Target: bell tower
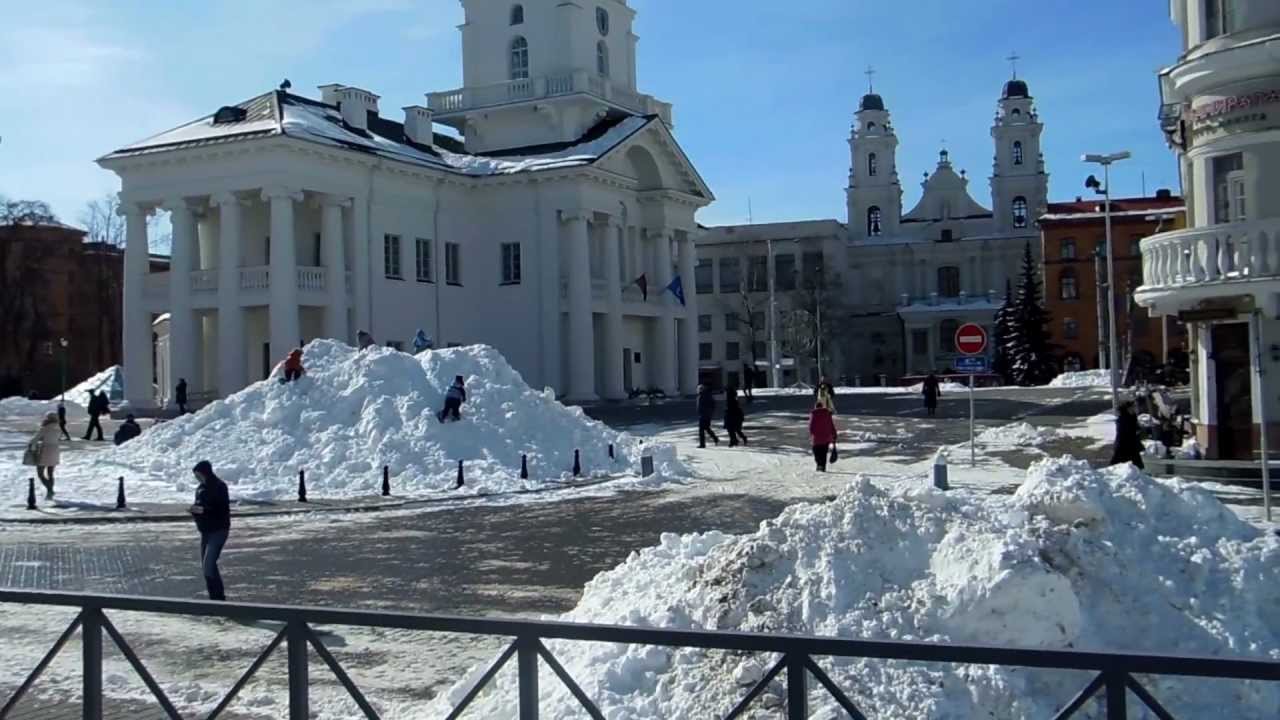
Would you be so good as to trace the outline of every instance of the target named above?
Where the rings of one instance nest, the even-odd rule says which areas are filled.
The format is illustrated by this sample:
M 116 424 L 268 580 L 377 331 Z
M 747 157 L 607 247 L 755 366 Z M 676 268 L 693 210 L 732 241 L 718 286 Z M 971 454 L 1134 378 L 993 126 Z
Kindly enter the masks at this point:
M 850 136 L 851 166 L 847 191 L 848 223 L 850 237 L 855 243 L 896 235 L 901 217 L 902 192 L 896 167 L 896 151 L 898 141 L 882 97 L 874 92 L 869 92 L 861 99 Z M 869 77 L 875 72 L 868 69 Z
M 991 132 L 996 147 L 991 182 L 993 210 L 996 231 L 1000 233 L 1018 233 L 1032 229 L 1036 220 L 1047 206 L 1048 178 L 1041 149 L 1041 135 L 1044 128 L 1037 115 L 1027 82 L 1017 78 L 1016 68 L 1012 79 L 1005 84 Z M 1015 55 L 1009 59 L 1014 63 L 1019 58 Z

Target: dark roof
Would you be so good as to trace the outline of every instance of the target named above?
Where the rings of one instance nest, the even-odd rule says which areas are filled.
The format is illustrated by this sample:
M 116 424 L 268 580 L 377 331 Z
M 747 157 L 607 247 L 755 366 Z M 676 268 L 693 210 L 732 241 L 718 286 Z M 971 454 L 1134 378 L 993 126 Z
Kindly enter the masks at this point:
M 1004 99 L 1015 98 L 1030 98 L 1028 85 L 1025 81 L 1017 79 L 1012 79 L 1004 85 L 1003 96 Z
M 473 154 L 480 157 L 501 158 L 516 156 L 544 154 L 559 152 L 581 144 L 594 141 L 602 137 L 610 130 L 632 115 L 621 113 L 611 112 L 593 126 L 581 137 L 571 141 L 518 147 Z M 642 116 L 649 120 L 656 119 L 656 115 Z
M 1180 196 L 1152 197 L 1112 198 L 1111 203 L 1111 212 L 1144 211 L 1155 211 L 1184 208 L 1186 204 L 1185 199 Z M 1104 202 L 1102 198 L 1090 200 L 1080 200 L 1065 202 L 1052 202 L 1047 204 L 1046 214 L 1102 213 Z
M 873 92 L 863 96 L 859 105 L 859 111 L 866 111 L 870 110 L 881 111 L 885 111 L 885 106 L 881 96 Z

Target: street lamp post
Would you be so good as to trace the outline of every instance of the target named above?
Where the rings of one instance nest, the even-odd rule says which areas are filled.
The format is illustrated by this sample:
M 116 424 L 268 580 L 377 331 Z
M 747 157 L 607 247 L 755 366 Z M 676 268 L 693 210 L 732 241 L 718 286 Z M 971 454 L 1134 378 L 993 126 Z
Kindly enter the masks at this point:
M 60 400 L 65 401 L 67 366 L 67 350 L 69 343 L 65 337 L 59 338 L 59 343 L 61 350 L 61 389 Z
M 1114 244 L 1112 240 L 1112 232 L 1109 169 L 1112 163 L 1130 158 L 1132 154 L 1127 151 L 1109 154 L 1087 154 L 1082 157 L 1082 161 L 1101 165 L 1104 172 L 1104 179 L 1101 185 L 1091 175 L 1085 186 L 1104 196 L 1104 214 L 1107 272 L 1108 326 L 1108 347 L 1113 410 L 1118 412 L 1119 402 L 1119 378 L 1114 263 Z
M 780 362 L 776 332 L 776 319 L 775 262 L 772 238 L 767 238 L 767 252 L 768 256 L 766 271 L 768 278 L 769 300 L 769 315 L 768 322 L 770 377 L 771 386 L 775 388 L 780 387 Z

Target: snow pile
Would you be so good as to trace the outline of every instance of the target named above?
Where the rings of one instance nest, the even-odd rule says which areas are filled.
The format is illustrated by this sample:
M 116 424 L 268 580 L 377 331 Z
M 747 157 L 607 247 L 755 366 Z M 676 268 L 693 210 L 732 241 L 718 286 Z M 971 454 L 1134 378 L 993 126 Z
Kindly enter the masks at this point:
M 153 481 L 181 493 L 190 488 L 191 469 L 198 460 L 209 459 L 221 477 L 233 484 L 232 496 L 263 499 L 291 497 L 296 491 L 298 470 L 306 469 L 308 487 L 316 496 L 347 497 L 377 494 L 383 465 L 390 465 L 395 494 L 415 496 L 453 488 L 459 460 L 465 462 L 466 486 L 461 493 L 482 493 L 541 488 L 571 476 L 575 449 L 580 449 L 583 475 L 638 475 L 641 454 L 653 454 L 658 477 L 685 476 L 671 445 L 650 445 L 586 417 L 580 409 L 562 406 L 549 392 L 534 392 L 495 349 L 485 346 L 435 350 L 416 356 L 384 348 L 361 351 L 330 340 L 318 340 L 305 347 L 306 375 L 297 383 L 283 384 L 273 377 L 192 414 L 151 428 L 135 441 L 111 451 L 98 462 L 141 470 Z M 455 375 L 464 376 L 468 393 L 460 422 L 441 424 L 435 416 Z M 519 480 L 521 454 L 528 454 L 530 481 Z M 608 458 L 608 444 L 615 445 L 616 462 Z
M 1065 388 L 1111 387 L 1110 370 L 1089 370 L 1087 371 L 1067 372 L 1060 375 L 1050 382 L 1048 387 Z
M 109 398 L 114 400 L 119 399 L 122 388 L 122 371 L 120 366 L 113 366 L 98 373 L 66 391 L 65 398 L 67 403 L 72 403 L 82 408 L 87 408 L 89 401 L 89 392 L 106 392 Z
M 966 392 L 971 388 L 966 384 L 961 384 L 950 381 L 943 381 L 939 383 L 940 392 L 944 394 L 949 393 Z M 922 393 L 924 388 L 923 382 L 904 389 L 912 393 Z
M 562 618 L 578 622 L 1019 646 L 1280 658 L 1280 541 L 1239 519 L 1211 495 L 1179 481 L 1159 482 L 1128 466 L 1095 471 L 1085 462 L 1065 458 L 1038 462 L 1013 497 L 944 493 L 921 487 L 886 490 L 861 477 L 831 503 L 793 506 L 749 536 L 663 534 L 660 545 L 634 554 L 623 565 L 589 582 L 579 606 Z M 688 649 L 559 642 L 550 648 L 608 718 L 722 717 L 777 658 Z M 1090 673 L 823 658 L 819 663 L 857 704 L 887 718 L 1030 718 L 1051 716 L 1089 682 Z M 1143 676 L 1144 685 L 1178 717 L 1199 717 L 1274 718 L 1280 695 L 1275 683 L 1244 683 Z M 498 686 L 469 711 L 478 717 L 515 718 L 513 673 L 504 671 Z M 542 683 L 542 708 L 548 717 L 577 717 L 582 714 L 560 682 Z M 770 685 L 757 708 L 781 708 L 786 690 L 782 678 Z M 814 693 L 813 717 L 844 716 L 825 694 Z M 437 703 L 456 702 L 484 669 L 479 667 Z M 1096 704 L 1081 717 L 1101 717 Z
M 0 419 L 9 420 L 15 420 L 31 418 L 37 420 L 47 413 L 56 411 L 57 402 L 46 400 L 30 400 L 22 397 L 15 396 L 0 399 Z
M 1199 460 L 1204 458 L 1203 451 L 1196 439 L 1192 438 L 1187 440 L 1178 448 L 1174 448 L 1173 453 L 1175 458 L 1183 460 Z
M 1026 422 L 1017 422 L 1007 425 L 990 428 L 978 434 L 976 438 L 977 442 L 989 445 L 1020 447 L 1038 447 L 1060 437 L 1060 433 L 1051 428 L 1033 426 Z

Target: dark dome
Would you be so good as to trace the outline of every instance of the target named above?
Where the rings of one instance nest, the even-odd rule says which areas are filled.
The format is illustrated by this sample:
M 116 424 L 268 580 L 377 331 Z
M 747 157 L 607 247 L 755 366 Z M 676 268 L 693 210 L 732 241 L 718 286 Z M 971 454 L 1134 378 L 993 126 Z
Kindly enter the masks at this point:
M 1014 98 L 1030 98 L 1028 86 L 1026 82 L 1021 80 L 1013 79 L 1006 83 L 1004 87 L 1003 96 L 1005 99 Z
M 878 111 L 885 111 L 884 103 L 880 95 L 872 93 L 864 96 L 860 102 L 859 111 L 866 111 L 871 110 Z

